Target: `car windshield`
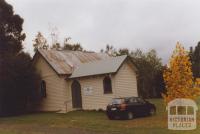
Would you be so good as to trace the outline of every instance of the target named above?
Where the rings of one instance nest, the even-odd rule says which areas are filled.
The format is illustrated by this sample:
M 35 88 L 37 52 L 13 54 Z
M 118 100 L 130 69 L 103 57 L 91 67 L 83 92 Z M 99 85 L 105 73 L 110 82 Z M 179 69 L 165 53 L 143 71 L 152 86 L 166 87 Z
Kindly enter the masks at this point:
M 141 98 L 138 98 L 138 102 L 143 103 L 145 103 L 145 100 Z
M 111 100 L 113 101 L 110 103 L 115 104 L 122 104 L 124 101 L 125 100 L 120 98 L 116 98 Z

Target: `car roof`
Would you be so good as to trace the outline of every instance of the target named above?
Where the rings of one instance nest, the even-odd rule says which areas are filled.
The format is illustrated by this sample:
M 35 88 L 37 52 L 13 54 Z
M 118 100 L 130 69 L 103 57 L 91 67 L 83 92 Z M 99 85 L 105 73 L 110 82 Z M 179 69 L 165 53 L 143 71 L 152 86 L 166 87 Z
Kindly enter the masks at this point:
M 132 96 L 134 97 L 124 97 L 112 98 L 115 99 L 126 99 L 135 98 L 139 98 L 141 97 L 136 97 Z

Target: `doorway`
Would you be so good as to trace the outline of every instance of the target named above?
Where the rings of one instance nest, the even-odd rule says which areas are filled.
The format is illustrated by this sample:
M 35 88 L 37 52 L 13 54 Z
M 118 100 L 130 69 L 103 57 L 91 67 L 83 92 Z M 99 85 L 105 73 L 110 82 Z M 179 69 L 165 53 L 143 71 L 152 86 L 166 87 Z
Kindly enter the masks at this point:
M 72 92 L 71 90 L 72 94 L 72 104 L 73 108 L 80 108 L 81 110 L 82 106 L 82 100 L 81 91 L 81 87 L 80 83 L 76 80 L 75 79 L 72 83 L 71 88 Z

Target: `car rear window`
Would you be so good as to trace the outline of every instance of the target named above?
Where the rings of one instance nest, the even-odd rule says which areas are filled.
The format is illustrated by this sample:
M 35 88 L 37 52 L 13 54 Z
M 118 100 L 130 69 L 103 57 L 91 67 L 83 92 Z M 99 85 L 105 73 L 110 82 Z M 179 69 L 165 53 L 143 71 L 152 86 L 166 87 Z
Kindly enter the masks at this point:
M 112 104 L 122 104 L 124 101 L 124 99 L 116 98 L 118 99 L 112 99 Z

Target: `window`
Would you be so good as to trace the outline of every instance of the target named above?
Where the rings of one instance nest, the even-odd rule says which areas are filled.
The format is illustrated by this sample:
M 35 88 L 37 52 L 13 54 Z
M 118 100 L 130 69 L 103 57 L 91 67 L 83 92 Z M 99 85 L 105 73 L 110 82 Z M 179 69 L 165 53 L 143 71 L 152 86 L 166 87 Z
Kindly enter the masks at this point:
M 108 76 L 106 76 L 103 80 L 103 84 L 104 92 L 105 94 L 110 93 L 112 93 L 112 82 L 110 77 Z
M 190 115 L 194 115 L 194 108 L 192 106 L 188 106 L 187 109 L 187 114 Z
M 43 80 L 42 79 L 41 86 L 41 97 L 44 97 L 45 99 L 46 95 L 46 82 Z
M 115 98 L 114 100 L 113 98 L 111 104 L 121 104 L 125 102 L 125 100 L 121 98 Z
M 137 103 L 138 102 L 136 98 L 130 98 L 129 101 L 129 103 Z
M 171 106 L 170 109 L 170 115 L 176 115 L 176 106 Z
M 178 115 L 186 115 L 186 106 L 177 106 L 177 109 Z
M 144 99 L 140 98 L 137 98 L 137 102 L 140 103 L 145 104 L 146 103 Z

